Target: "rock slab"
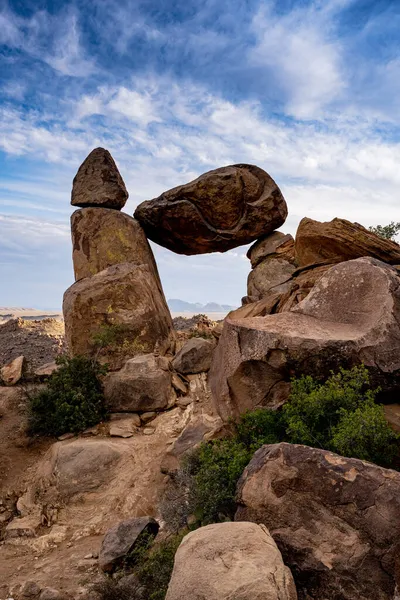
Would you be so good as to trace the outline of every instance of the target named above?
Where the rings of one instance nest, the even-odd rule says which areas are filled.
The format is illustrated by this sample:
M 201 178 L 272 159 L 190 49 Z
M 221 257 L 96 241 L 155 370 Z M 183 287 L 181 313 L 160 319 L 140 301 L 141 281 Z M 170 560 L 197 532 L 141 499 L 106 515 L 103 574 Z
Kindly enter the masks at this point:
M 183 540 L 176 553 L 174 567 L 167 593 L 166 600 L 180 600 L 184 599 L 199 600 L 297 600 L 297 595 L 292 576 L 289 569 L 284 565 L 280 552 L 266 528 L 252 523 L 219 523 L 200 528 L 188 534 Z
M 148 238 L 161 245 L 179 254 L 192 255 L 218 251 L 222 252 L 252 242 L 261 236 L 269 233 L 284 223 L 287 215 L 287 206 L 280 190 L 272 178 L 260 168 L 252 165 L 238 164 L 217 169 L 206 173 L 190 183 L 177 187 L 165 192 L 157 198 L 140 204 L 135 211 L 135 218 L 141 223 Z
M 178 372 L 182 374 L 195 374 L 208 371 L 211 365 L 212 356 L 215 346 L 215 342 L 202 338 L 197 338 L 195 337 L 188 340 L 174 358 L 171 363 L 173 368 Z
M 87 157 L 80 167 L 73 181 L 71 200 L 71 204 L 82 208 L 91 206 L 115 209 L 119 210 L 123 208 L 128 198 L 128 194 L 123 180 L 116 165 L 114 160 L 109 152 L 103 148 L 95 148 Z
M 235 520 L 252 521 L 266 525 L 279 548 L 286 564 L 293 570 L 300 597 L 315 600 L 394 600 L 396 584 L 396 571 L 399 567 L 400 499 L 400 473 L 358 460 L 345 458 L 327 451 L 304 446 L 283 443 L 263 447 L 256 452 L 238 484 L 238 509 Z

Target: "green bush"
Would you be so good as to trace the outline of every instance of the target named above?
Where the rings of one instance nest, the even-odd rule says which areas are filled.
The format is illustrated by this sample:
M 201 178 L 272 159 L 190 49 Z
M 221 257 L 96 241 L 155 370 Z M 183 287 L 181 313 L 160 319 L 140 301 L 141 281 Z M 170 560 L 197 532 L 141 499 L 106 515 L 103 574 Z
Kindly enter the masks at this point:
M 284 423 L 281 412 L 260 408 L 243 415 L 238 423 L 234 425 L 235 435 L 235 439 L 242 444 L 252 453 L 265 444 L 272 444 L 280 442 L 285 436 L 285 430 Z
M 384 226 L 380 225 L 374 226 L 369 227 L 369 230 L 382 238 L 387 239 L 394 241 L 396 236 L 400 231 L 400 223 L 392 222 Z
M 143 561 L 138 566 L 135 572 L 141 585 L 143 586 L 146 594 L 145 596 L 146 600 L 164 600 L 172 573 L 175 555 L 178 548 L 183 538 L 187 531 L 183 531 L 159 543 L 152 549 L 147 554 Z
M 50 376 L 46 388 L 29 399 L 28 431 L 32 434 L 51 435 L 58 436 L 68 432 L 76 433 L 96 424 L 103 420 L 107 415 L 100 376 L 106 374 L 106 369 L 93 360 L 83 357 L 60 357 L 56 360 L 60 368 Z

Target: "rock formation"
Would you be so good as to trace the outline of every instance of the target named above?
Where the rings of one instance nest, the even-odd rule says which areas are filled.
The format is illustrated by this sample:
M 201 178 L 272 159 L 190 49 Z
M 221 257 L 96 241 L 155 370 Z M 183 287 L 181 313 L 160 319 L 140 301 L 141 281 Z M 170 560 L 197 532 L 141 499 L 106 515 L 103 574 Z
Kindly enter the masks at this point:
M 183 540 L 176 553 L 174 568 L 165 600 L 237 600 L 297 600 L 296 590 L 290 570 L 285 566 L 278 550 L 266 527 L 248 523 L 220 523 L 206 526 L 189 533 Z
M 223 252 L 232 248 L 249 243 L 260 237 L 269 233 L 284 223 L 287 215 L 286 203 L 277 185 L 265 171 L 253 165 L 238 164 L 214 170 L 204 174 L 188 184 L 171 189 L 157 198 L 140 204 L 135 211 L 135 218 L 141 223 L 147 236 L 152 240 L 179 254 L 191 255 L 218 251 Z
M 266 525 L 282 553 L 285 563 L 292 569 L 299 592 L 305 593 L 304 597 L 319 600 L 337 598 L 341 600 L 393 600 L 397 583 L 400 555 L 399 534 L 400 512 L 400 473 L 355 459 L 344 458 L 324 450 L 304 446 L 283 443 L 264 447 L 258 450 L 244 472 L 238 486 L 239 507 L 235 519 L 239 521 L 252 521 Z

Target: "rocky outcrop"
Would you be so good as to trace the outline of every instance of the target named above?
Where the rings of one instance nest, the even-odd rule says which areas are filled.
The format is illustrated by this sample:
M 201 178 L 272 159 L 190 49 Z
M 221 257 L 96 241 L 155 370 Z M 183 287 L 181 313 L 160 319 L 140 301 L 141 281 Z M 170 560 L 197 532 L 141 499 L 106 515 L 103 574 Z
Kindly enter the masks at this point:
M 144 352 L 150 352 L 157 348 L 163 354 L 170 348 L 174 338 L 171 315 L 153 273 L 148 266 L 131 263 L 123 263 L 108 268 L 90 277 L 82 279 L 74 284 L 65 292 L 63 306 L 66 339 L 69 351 L 73 355 L 100 356 L 114 369 L 120 368 L 126 359 Z
M 102 148 L 97 148 L 92 151 L 81 165 L 73 181 L 71 200 L 71 205 L 82 207 L 94 206 L 119 210 L 123 208 L 126 202 L 128 195 L 124 182 L 110 153 L 106 150 Z
M 128 262 L 139 265 L 143 264 L 149 267 L 161 287 L 157 269 L 153 254 L 146 237 L 139 223 L 127 214 L 110 209 L 88 207 L 74 212 L 71 217 L 71 228 L 73 248 L 73 260 L 75 280 L 91 276 L 113 265 Z
M 328 376 L 331 370 L 363 363 L 369 368 L 372 385 L 380 385 L 385 393 L 397 395 L 400 384 L 399 374 L 400 364 L 400 292 L 399 279 L 395 270 L 389 266 L 370 258 L 363 258 L 334 265 L 321 277 L 305 300 L 288 312 L 261 317 L 237 319 L 229 317 L 225 320 L 223 332 L 213 358 L 210 374 L 210 384 L 216 407 L 221 417 L 226 420 L 258 406 L 277 407 L 287 399 L 290 389 L 290 379 L 293 375 L 308 374 L 319 377 Z
M 400 246 L 393 241 L 385 239 L 369 231 L 357 223 L 352 223 L 344 219 L 336 218 L 329 222 L 320 222 L 307 218 L 303 218 L 299 225 L 296 235 L 295 243 L 296 259 L 300 267 L 318 263 L 336 263 L 367 256 L 372 257 L 393 265 L 400 264 Z
M 109 408 L 113 412 L 142 412 L 165 409 L 170 405 L 172 392 L 171 385 L 171 373 L 167 370 L 163 370 L 159 364 L 159 360 L 152 354 L 138 356 L 128 360 L 122 369 L 109 375 L 105 378 L 104 389 L 105 398 Z
M 156 536 L 159 529 L 158 523 L 152 517 L 142 517 L 124 520 L 108 530 L 104 538 L 99 555 L 99 565 L 102 570 L 110 573 L 114 571 L 119 567 L 123 566 L 125 560 L 129 560 L 129 555 L 136 547 L 142 543 L 148 543 L 148 536 Z
M 268 257 L 257 265 L 249 274 L 247 284 L 247 295 L 253 302 L 264 298 L 269 295 L 273 295 L 277 293 L 282 294 L 291 290 L 292 284 L 292 277 L 296 268 L 294 264 L 283 258 Z
M 283 443 L 264 447 L 258 450 L 244 472 L 238 486 L 239 506 L 235 520 L 252 521 L 266 525 L 282 553 L 283 558 L 294 574 L 300 597 L 318 600 L 391 600 L 395 597 L 396 571 L 399 567 L 400 474 L 356 459 L 344 458 L 324 450 Z
M 140 204 L 135 211 L 135 216 L 142 225 L 147 236 L 157 243 L 177 253 L 190 255 L 217 251 L 222 252 L 249 243 L 283 225 L 287 215 L 286 203 L 277 185 L 265 171 L 253 165 L 240 164 L 225 167 L 208 172 L 188 184 L 171 189 L 157 198 Z
M 195 337 L 188 340 L 181 349 L 175 356 L 171 363 L 172 367 L 178 372 L 184 374 L 195 374 L 208 371 L 210 367 L 213 353 L 215 346 L 215 342 L 199 337 Z
M 22 376 L 24 363 L 24 357 L 23 355 L 16 358 L 9 363 L 5 365 L 1 368 L 0 375 L 0 382 L 2 382 L 6 385 L 10 386 L 14 385 L 18 383 Z
M 285 566 L 276 545 L 265 527 L 249 523 L 219 523 L 200 528 L 188 534 L 183 540 L 176 553 L 174 567 L 166 598 L 166 600 L 181 600 L 185 599 L 196 600 L 261 600 L 265 599 L 276 600 L 297 600 L 297 595 L 292 576 L 289 569 Z

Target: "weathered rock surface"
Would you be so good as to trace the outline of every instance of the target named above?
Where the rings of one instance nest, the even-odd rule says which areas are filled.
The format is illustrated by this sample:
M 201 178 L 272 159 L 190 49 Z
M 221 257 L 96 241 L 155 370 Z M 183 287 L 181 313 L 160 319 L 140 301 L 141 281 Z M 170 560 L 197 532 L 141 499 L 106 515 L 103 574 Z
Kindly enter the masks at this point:
M 239 508 L 235 520 L 252 521 L 266 525 L 282 553 L 285 563 L 292 569 L 300 597 L 318 600 L 393 600 L 396 583 L 396 570 L 399 566 L 400 473 L 386 469 L 355 459 L 347 459 L 324 450 L 283 443 L 263 447 L 256 453 L 246 469 L 238 485 Z
M 261 317 L 238 319 L 229 317 L 225 320 L 223 332 L 213 358 L 209 379 L 216 407 L 221 417 L 226 420 L 258 406 L 276 407 L 286 400 L 290 390 L 290 377 L 297 374 L 309 374 L 320 377 L 341 366 L 348 367 L 363 363 L 369 368 L 372 385 L 379 384 L 387 394 L 398 395 L 400 360 L 400 282 L 395 270 L 389 266 L 370 258 L 363 258 L 334 265 L 321 277 L 305 300 L 290 311 Z
M 257 240 L 249 249 L 246 256 L 250 259 L 252 268 L 254 268 L 267 257 L 272 255 L 290 260 L 294 260 L 294 242 L 293 237 L 289 234 L 284 234 L 278 231 L 274 231 L 274 232 Z
M 152 272 L 148 266 L 131 263 L 123 263 L 108 268 L 92 276 L 76 282 L 65 292 L 63 306 L 66 339 L 69 351 L 73 355 L 98 355 L 109 363 L 112 368 L 120 368 L 126 359 L 143 352 L 151 352 L 156 346 L 162 354 L 172 345 L 174 337 L 171 316 L 164 297 Z M 108 332 L 117 336 L 109 344 L 99 348 L 98 336 Z
M 195 374 L 209 370 L 211 364 L 212 354 L 215 348 L 215 342 L 202 338 L 195 338 L 195 337 L 188 340 L 174 358 L 171 363 L 172 367 L 178 372 L 184 374 Z
M 6 385 L 10 386 L 14 385 L 18 383 L 22 376 L 24 361 L 24 356 L 19 356 L 7 364 L 2 367 L 0 372 L 1 378 L 0 380 Z
M 119 210 L 123 208 L 128 198 L 128 194 L 123 180 L 116 165 L 114 160 L 109 152 L 102 148 L 95 148 L 87 157 L 80 167 L 73 181 L 71 200 L 71 205 L 82 207 L 92 206 L 115 209 Z
M 159 527 L 158 523 L 151 517 L 143 517 L 124 520 L 108 530 L 104 538 L 99 555 L 99 565 L 102 570 L 106 572 L 112 572 L 123 564 L 124 559 L 134 550 L 136 544 L 140 543 L 144 535 L 149 534 L 154 536 L 158 534 Z
M 254 268 L 249 274 L 247 284 L 247 293 L 250 298 L 254 300 L 259 300 L 277 293 L 282 294 L 290 290 L 292 285 L 292 276 L 296 269 L 294 264 L 283 258 L 267 257 Z
M 137 356 L 127 361 L 122 369 L 106 376 L 104 384 L 104 392 L 107 403 L 111 411 L 143 412 L 164 409 L 168 406 L 171 396 L 171 373 L 162 369 L 157 358 L 152 354 Z
M 390 264 L 400 264 L 400 246 L 393 241 L 384 239 L 378 236 L 356 223 L 352 223 L 344 219 L 336 218 L 329 222 L 320 222 L 307 218 L 303 218 L 299 225 L 296 235 L 295 244 L 296 258 L 299 266 L 325 262 L 336 263 L 361 257 L 369 256 Z
M 138 221 L 124 213 L 110 209 L 88 207 L 74 212 L 71 217 L 71 229 L 73 248 L 73 259 L 75 280 L 91 276 L 113 265 L 128 262 L 138 265 L 142 264 L 148 266 L 159 283 L 159 277 L 153 254 L 143 230 Z
M 171 189 L 157 198 L 140 204 L 135 211 L 135 216 L 142 225 L 148 238 L 177 253 L 190 255 L 217 251 L 222 252 L 251 242 L 263 235 L 267 234 L 283 224 L 287 215 L 286 203 L 277 185 L 265 171 L 253 165 L 240 164 L 225 167 L 208 172 L 188 184 Z
M 297 595 L 292 576 L 289 569 L 284 565 L 279 551 L 266 528 L 252 523 L 219 523 L 200 528 L 188 534 L 183 540 L 176 553 L 174 568 L 165 600 L 181 600 L 185 599 L 196 600 L 297 600 Z

